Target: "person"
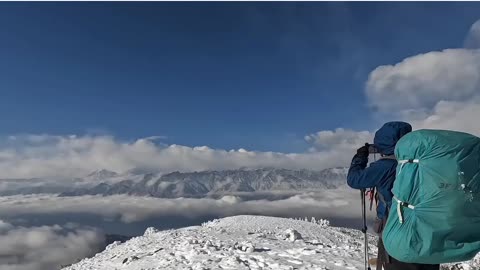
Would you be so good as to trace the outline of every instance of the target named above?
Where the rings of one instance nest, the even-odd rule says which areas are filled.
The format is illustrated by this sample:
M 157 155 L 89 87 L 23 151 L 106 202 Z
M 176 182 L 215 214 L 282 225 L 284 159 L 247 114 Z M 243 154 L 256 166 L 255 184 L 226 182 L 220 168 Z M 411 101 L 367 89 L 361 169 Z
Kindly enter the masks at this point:
M 374 146 L 381 155 L 378 161 L 372 163 L 367 167 L 368 162 L 369 150 L 367 145 L 359 148 L 353 158 L 351 164 L 347 177 L 347 182 L 350 187 L 356 189 L 364 189 L 375 188 L 377 191 L 378 203 L 376 209 L 377 213 L 377 217 L 374 228 L 375 232 L 379 234 L 378 248 L 377 269 L 394 270 L 440 270 L 440 265 L 434 265 L 418 264 L 401 262 L 388 255 L 383 245 L 381 234 L 386 223 L 390 206 L 391 206 L 393 195 L 391 190 L 395 181 L 397 162 L 394 155 L 394 150 L 397 142 L 405 135 L 412 131 L 412 126 L 405 122 L 387 122 L 375 133 L 374 142 Z

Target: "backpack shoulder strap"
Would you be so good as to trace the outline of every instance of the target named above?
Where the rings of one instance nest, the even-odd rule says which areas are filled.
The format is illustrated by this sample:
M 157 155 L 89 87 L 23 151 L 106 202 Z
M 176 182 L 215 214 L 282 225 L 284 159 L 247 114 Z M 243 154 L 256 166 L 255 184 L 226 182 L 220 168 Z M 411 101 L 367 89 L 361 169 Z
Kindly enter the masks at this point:
M 387 156 L 383 156 L 379 158 L 381 159 L 385 159 L 396 160 L 396 159 L 395 155 L 389 155 Z
M 379 192 L 377 192 L 380 203 L 381 202 L 386 206 L 388 205 L 383 195 Z M 388 156 L 383 156 L 379 159 L 393 160 L 397 160 L 395 156 L 396 155 L 386 155 Z M 389 213 L 389 211 L 388 207 L 386 208 L 387 210 L 387 218 Z

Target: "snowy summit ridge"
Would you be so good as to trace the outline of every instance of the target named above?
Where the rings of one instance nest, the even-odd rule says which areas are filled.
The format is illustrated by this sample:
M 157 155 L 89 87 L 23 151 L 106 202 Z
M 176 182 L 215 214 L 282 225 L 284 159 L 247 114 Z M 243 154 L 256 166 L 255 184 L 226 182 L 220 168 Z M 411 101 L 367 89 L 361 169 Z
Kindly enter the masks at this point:
M 79 270 L 96 269 L 100 270 L 115 269 L 143 270 L 178 269 L 189 269 L 193 270 L 206 269 L 362 269 L 363 263 L 363 234 L 358 231 L 349 229 L 329 227 L 326 221 L 313 222 L 271 217 L 257 216 L 235 216 L 212 221 L 197 226 L 174 230 L 164 231 L 157 231 L 152 228 L 147 229 L 144 235 L 130 240 L 123 244 L 115 243 L 107 247 L 105 251 L 92 258 L 83 260 L 78 263 L 64 269 L 67 270 Z M 375 237 L 370 236 L 370 249 L 375 252 Z

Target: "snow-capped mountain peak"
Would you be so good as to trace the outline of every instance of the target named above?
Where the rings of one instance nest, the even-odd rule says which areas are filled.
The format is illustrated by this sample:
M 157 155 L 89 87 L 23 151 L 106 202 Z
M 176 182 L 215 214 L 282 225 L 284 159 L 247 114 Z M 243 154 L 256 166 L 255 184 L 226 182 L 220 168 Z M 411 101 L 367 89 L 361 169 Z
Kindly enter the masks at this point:
M 97 170 L 92 172 L 85 177 L 87 179 L 97 181 L 105 180 L 106 179 L 116 177 L 118 176 L 118 173 L 104 169 L 100 169 L 102 170 Z
M 160 197 L 165 198 L 192 197 L 201 197 L 244 192 L 298 192 L 331 189 L 343 186 L 346 181 L 346 169 L 342 168 L 326 169 L 321 171 L 303 170 L 294 170 L 274 168 L 245 169 L 233 170 L 189 172 L 174 172 L 162 175 L 158 174 L 148 174 L 135 176 L 109 178 L 116 181 L 105 180 L 90 188 L 84 189 L 79 189 L 63 193 L 62 196 L 99 195 L 127 194 L 131 195 Z M 98 173 L 102 175 L 110 175 L 105 173 Z
M 346 185 L 347 168 L 334 168 L 318 171 L 302 169 L 296 170 L 277 168 L 242 168 L 237 169 L 217 171 L 213 170 L 193 172 L 173 172 L 164 174 L 160 172 L 151 172 L 140 169 L 133 169 L 120 174 L 115 172 L 103 169 L 95 171 L 82 178 L 67 179 L 60 181 L 53 179 L 16 180 L 0 179 L 0 195 L 49 193 L 65 196 L 99 195 L 127 194 L 141 196 L 149 196 L 166 198 L 220 196 L 224 194 L 252 192 L 302 192 L 337 188 Z

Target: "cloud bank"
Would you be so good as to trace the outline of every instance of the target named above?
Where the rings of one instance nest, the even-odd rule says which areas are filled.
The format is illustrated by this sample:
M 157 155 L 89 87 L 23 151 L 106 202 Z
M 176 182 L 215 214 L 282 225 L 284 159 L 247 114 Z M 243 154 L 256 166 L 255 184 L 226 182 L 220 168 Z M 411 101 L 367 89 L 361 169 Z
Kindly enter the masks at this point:
M 338 149 L 333 145 L 326 151 L 306 153 L 285 153 L 250 151 L 243 149 L 233 150 L 213 149 L 206 146 L 198 147 L 192 147 L 177 145 L 168 145 L 156 143 L 149 138 L 141 139 L 131 142 L 120 141 L 111 136 L 73 136 L 25 135 L 7 138 L 0 146 L 0 178 L 57 177 L 66 177 L 83 176 L 97 169 L 105 169 L 119 172 L 123 172 L 134 168 L 152 171 L 168 172 L 177 171 L 187 172 L 192 171 L 234 169 L 245 167 L 272 167 L 296 169 L 313 169 L 317 170 L 342 165 L 347 165 L 351 154 L 350 152 L 345 153 L 343 144 Z M 344 132 L 338 132 L 341 137 Z M 318 140 L 311 135 L 312 140 Z
M 29 227 L 16 227 L 6 222 L 0 220 L 0 269 L 5 270 L 47 270 L 58 269 L 59 266 L 69 264 L 85 257 L 93 255 L 99 251 L 105 240 L 102 234 L 95 230 L 78 228 L 75 225 L 70 228 L 64 228 L 57 225 L 53 226 Z
M 92 214 L 100 216 L 107 220 L 119 221 L 125 223 L 137 222 L 156 217 L 175 216 L 193 219 L 206 216 L 216 216 L 223 217 L 244 214 L 256 214 L 276 216 L 311 216 L 324 217 L 351 218 L 358 215 L 359 207 L 359 201 L 357 191 L 349 189 L 336 189 L 319 192 L 300 194 L 277 200 L 263 200 L 265 199 L 243 201 L 240 197 L 228 195 L 220 199 L 203 198 L 199 199 L 182 198 L 174 199 L 166 199 L 123 195 L 105 196 L 56 197 L 51 195 L 36 195 L 0 197 L 0 216 L 11 217 L 42 214 L 56 215 L 69 214 Z

